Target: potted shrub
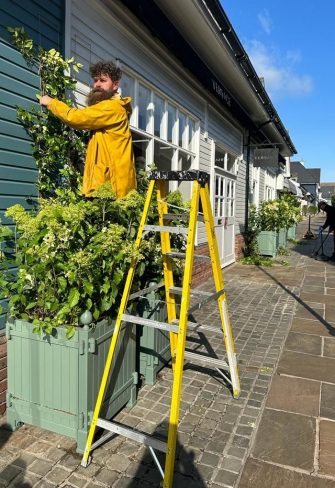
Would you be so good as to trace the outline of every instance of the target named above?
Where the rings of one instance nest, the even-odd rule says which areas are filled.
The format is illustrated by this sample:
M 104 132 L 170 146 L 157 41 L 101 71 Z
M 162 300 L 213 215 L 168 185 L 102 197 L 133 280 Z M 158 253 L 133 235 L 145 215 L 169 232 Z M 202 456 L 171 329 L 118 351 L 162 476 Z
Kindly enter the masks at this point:
M 2 298 L 8 299 L 9 317 L 6 329 L 8 343 L 8 386 L 7 421 L 13 428 L 23 421 L 76 438 L 79 453 L 84 449 L 90 420 L 107 355 L 110 340 L 126 273 L 134 253 L 133 244 L 142 212 L 147 184 L 145 176 L 141 175 L 138 188 L 121 199 L 116 199 L 109 185 L 102 185 L 90 200 L 79 195 L 80 174 L 77 166 L 84 143 L 81 137 L 85 137 L 51 118 L 49 114 L 33 108 L 31 111 L 19 110 L 18 116 L 33 139 L 33 151 L 39 171 L 39 189 L 41 196 L 36 202 L 35 210 L 29 213 L 20 204 L 9 208 L 6 214 L 15 224 L 15 233 L 11 236 L 15 247 L 15 258 L 5 252 L 0 253 L 0 283 Z M 104 399 L 103 416 L 108 419 L 127 403 L 131 406 L 135 402 L 138 371 L 136 367 L 136 339 L 133 326 L 125 325 L 122 331 L 123 337 L 113 364 L 109 387 Z M 73 65 L 78 69 L 73 60 L 64 61 L 56 51 L 33 50 L 33 45 L 21 29 L 13 29 L 15 43 L 27 60 L 38 66 L 43 84 L 51 94 L 65 98 L 65 88 L 74 88 L 75 80 L 63 74 L 65 68 Z M 162 257 L 157 235 L 145 240 L 138 254 L 139 262 L 133 284 L 133 290 L 146 288 L 151 282 L 160 282 L 162 278 Z M 10 229 L 0 225 L 0 239 L 8 245 Z M 182 199 L 179 191 L 169 195 L 169 202 L 182 206 Z M 177 238 L 171 243 L 175 250 L 180 250 L 184 243 Z M 152 212 L 149 219 L 155 224 L 157 215 Z M 130 305 L 133 314 L 135 304 Z

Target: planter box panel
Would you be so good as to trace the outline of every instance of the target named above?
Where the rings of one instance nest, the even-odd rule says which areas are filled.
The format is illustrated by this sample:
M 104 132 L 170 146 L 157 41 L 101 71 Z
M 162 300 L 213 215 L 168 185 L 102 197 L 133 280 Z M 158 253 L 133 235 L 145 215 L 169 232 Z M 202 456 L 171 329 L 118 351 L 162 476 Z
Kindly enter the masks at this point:
M 295 225 L 293 226 L 288 229 L 288 233 L 287 238 L 290 239 L 296 239 L 296 236 L 297 226 Z
M 145 378 L 145 383 L 151 385 L 155 383 L 158 372 L 168 363 L 171 358 L 169 332 L 149 327 L 138 327 L 139 368 L 140 373 Z M 143 302 L 144 308 L 141 314 L 143 317 L 162 322 L 167 322 L 167 314 L 166 305 L 157 294 L 151 292 Z
M 257 237 L 257 241 L 260 255 L 262 255 L 275 257 L 277 254 L 279 242 L 279 237 L 277 231 L 261 231 Z
M 31 324 L 18 320 L 11 324 L 7 323 L 8 349 L 8 394 L 7 421 L 13 429 L 20 423 L 29 423 L 74 438 L 77 442 L 77 452 L 83 452 L 86 442 L 90 419 L 96 401 L 114 327 L 105 320 L 93 327 L 78 328 L 70 340 L 66 340 L 65 331 L 59 328 L 55 337 L 38 336 L 32 333 Z M 111 418 L 126 404 L 133 405 L 136 401 L 136 368 L 135 359 L 136 343 L 133 327 L 128 325 L 122 328 L 115 357 L 115 364 L 111 372 L 101 414 L 105 418 Z
M 280 229 L 278 233 L 278 243 L 280 247 L 282 247 L 286 248 L 287 246 L 287 230 L 285 229 Z

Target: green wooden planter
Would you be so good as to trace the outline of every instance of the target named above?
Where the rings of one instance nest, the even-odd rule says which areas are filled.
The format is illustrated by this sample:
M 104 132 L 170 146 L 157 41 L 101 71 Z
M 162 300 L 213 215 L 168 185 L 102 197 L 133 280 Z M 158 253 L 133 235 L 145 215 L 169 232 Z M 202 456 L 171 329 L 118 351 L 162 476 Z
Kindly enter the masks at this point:
M 281 247 L 286 248 L 287 246 L 287 229 L 281 228 L 283 229 L 279 229 L 278 234 L 278 246 Z
M 55 336 L 40 337 L 32 332 L 31 324 L 21 320 L 6 323 L 8 367 L 7 422 L 14 430 L 20 422 L 38 426 L 71 437 L 77 441 L 77 452 L 82 453 L 85 446 L 90 421 L 96 400 L 113 330 L 113 324 L 105 320 L 94 326 L 86 326 L 78 328 L 70 340 L 66 339 L 64 328 L 58 328 Z M 124 405 L 133 406 L 136 401 L 137 378 L 135 354 L 136 344 L 133 326 L 123 326 L 121 333 L 123 337 L 119 343 L 101 413 L 102 418 L 111 419 Z
M 296 238 L 297 229 L 297 225 L 296 224 L 294 225 L 288 229 L 288 231 L 287 238 L 290 239 L 295 240 Z
M 169 335 L 168 331 L 163 331 L 155 328 L 139 326 L 137 329 L 137 354 L 138 368 L 140 373 L 144 378 L 145 383 L 151 385 L 156 382 L 157 373 L 168 363 L 171 358 Z M 166 305 L 156 292 L 150 292 L 145 298 L 141 300 L 141 309 L 139 313 L 144 317 L 163 322 L 167 322 L 167 314 Z
M 279 245 L 279 236 L 277 231 L 261 231 L 257 237 L 257 242 L 260 255 L 276 257 Z

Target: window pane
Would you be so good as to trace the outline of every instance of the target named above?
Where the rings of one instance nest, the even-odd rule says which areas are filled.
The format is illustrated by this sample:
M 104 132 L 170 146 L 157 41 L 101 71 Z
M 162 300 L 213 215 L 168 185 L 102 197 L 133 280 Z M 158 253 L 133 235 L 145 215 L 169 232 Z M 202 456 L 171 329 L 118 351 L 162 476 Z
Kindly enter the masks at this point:
M 215 147 L 215 165 L 223 169 L 225 169 L 224 165 L 225 161 L 225 155 L 226 153 L 218 147 Z
M 190 119 L 189 122 L 189 150 L 195 152 L 195 123 L 194 121 Z
M 163 127 L 164 105 L 164 99 L 156 95 L 154 95 L 154 134 L 160 138 L 164 138 Z
M 228 153 L 227 156 L 227 171 L 234 172 L 235 172 L 234 163 L 235 165 L 235 157 Z
M 179 162 L 178 169 L 182 171 L 187 171 L 191 169 L 193 161 L 193 157 L 187 154 L 185 154 L 180 151 L 179 152 Z M 181 181 L 178 186 L 179 191 L 180 191 L 183 196 L 184 199 L 189 200 L 191 197 L 191 186 L 189 181 Z
M 149 110 L 150 96 L 150 92 L 147 88 L 140 84 L 139 87 L 139 101 L 138 105 L 139 109 L 139 116 L 138 127 L 143 130 L 147 131 L 149 127 Z
M 134 108 L 134 103 L 135 103 L 134 99 L 135 93 L 135 80 L 131 77 L 125 74 L 123 74 L 121 80 L 121 92 L 123 97 L 128 96 L 132 97 L 132 108 Z M 130 124 L 135 125 L 136 125 L 136 121 L 134 119 L 134 113 L 132 113 L 130 119 Z
M 156 166 L 158 170 L 165 171 L 171 171 L 172 167 L 172 159 L 174 151 L 173 147 L 168 147 L 157 141 L 155 141 L 154 144 L 154 161 L 153 161 Z
M 174 131 L 176 120 L 176 110 L 174 106 L 168 105 L 168 142 L 173 143 L 175 143 Z
M 182 147 L 187 147 L 187 144 L 185 140 L 186 128 L 186 115 L 181 112 L 179 112 L 179 134 L 178 145 Z

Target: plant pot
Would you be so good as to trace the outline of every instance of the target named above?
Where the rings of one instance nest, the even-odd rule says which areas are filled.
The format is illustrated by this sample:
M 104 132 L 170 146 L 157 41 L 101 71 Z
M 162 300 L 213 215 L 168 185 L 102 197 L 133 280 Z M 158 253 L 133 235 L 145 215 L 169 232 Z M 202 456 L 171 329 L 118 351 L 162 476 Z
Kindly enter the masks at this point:
M 281 228 L 283 229 L 279 229 L 278 234 L 278 246 L 281 247 L 286 248 L 287 246 L 287 229 Z
M 297 225 L 295 224 L 288 229 L 287 238 L 290 239 L 294 240 L 296 239 Z
M 7 422 L 14 430 L 20 422 L 38 426 L 71 437 L 77 441 L 77 452 L 82 453 L 85 447 L 90 421 L 95 404 L 114 326 L 105 319 L 94 326 L 79 327 L 71 339 L 66 339 L 65 328 L 59 327 L 54 336 L 39 336 L 32 332 L 32 325 L 28 322 L 21 320 L 6 323 L 8 367 Z M 121 331 L 122 337 L 119 342 L 100 416 L 110 420 L 124 405 L 133 406 L 136 401 L 137 378 L 135 362 L 135 337 L 132 326 L 126 324 Z
M 276 257 L 279 245 L 279 236 L 277 231 L 261 231 L 257 237 L 257 242 L 260 255 Z
M 146 384 L 153 385 L 156 381 L 157 373 L 168 363 L 171 358 L 169 332 L 150 327 L 137 326 L 137 352 L 138 370 L 143 377 Z M 140 316 L 161 322 L 167 322 L 167 316 L 166 303 L 162 301 L 158 293 L 152 292 L 144 297 L 141 302 L 141 306 Z

